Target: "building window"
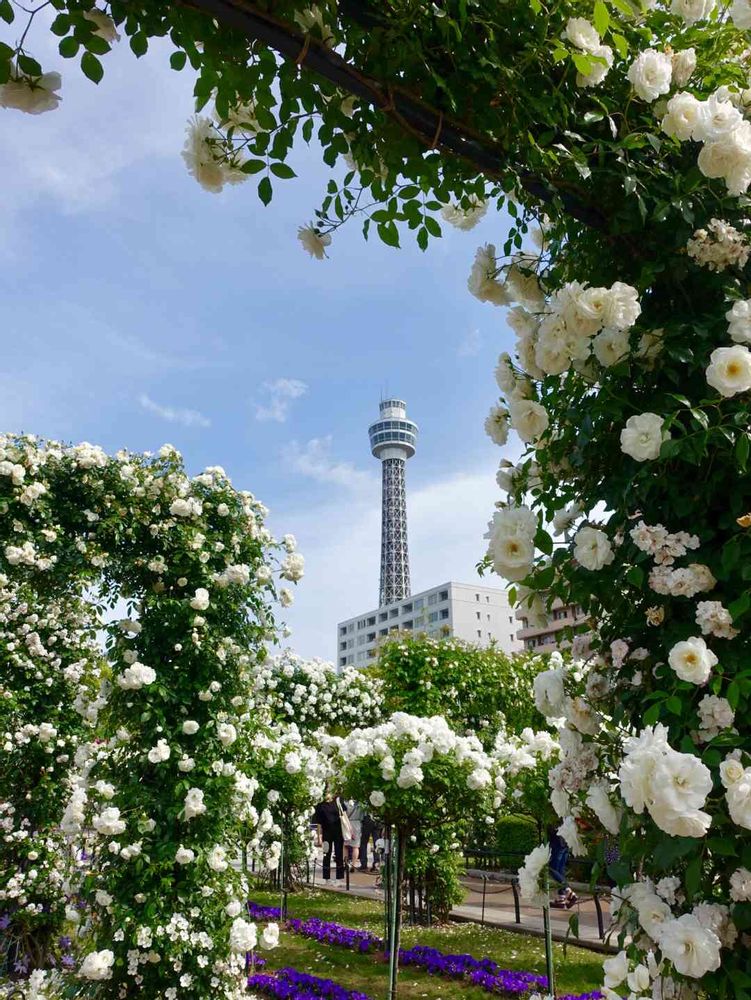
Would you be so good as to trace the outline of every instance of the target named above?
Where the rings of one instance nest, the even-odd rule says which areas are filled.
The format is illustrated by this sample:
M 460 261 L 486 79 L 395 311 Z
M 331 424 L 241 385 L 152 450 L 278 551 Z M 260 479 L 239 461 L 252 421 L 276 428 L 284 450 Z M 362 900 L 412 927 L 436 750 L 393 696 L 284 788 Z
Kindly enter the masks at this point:
M 526 630 L 529 626 L 528 625 L 528 619 L 524 617 L 521 619 L 522 627 L 522 628 Z
M 370 659 L 374 658 L 377 654 L 377 653 L 376 649 L 372 649 L 368 650 L 367 655 L 368 659 Z
M 392 608 L 389 613 L 389 617 L 392 619 L 397 618 L 399 614 L 399 609 L 397 608 Z
M 435 612 L 430 612 L 428 618 L 429 622 L 432 623 L 437 622 L 438 618 L 438 613 L 437 611 Z
M 339 633 L 341 636 L 345 636 L 347 632 L 347 630 L 346 626 L 340 626 Z
M 513 626 L 513 617 L 511 616 L 509 616 L 509 624 L 512 624 Z
M 481 618 L 481 614 L 478 610 L 478 612 L 476 612 L 476 616 L 477 620 L 480 620 Z
M 415 610 L 423 609 L 424 603 L 424 598 L 421 597 L 414 600 L 414 606 Z
M 347 642 L 347 649 L 349 650 L 353 648 L 354 646 L 354 639 L 349 639 Z
M 341 652 L 342 651 L 346 650 L 347 646 L 347 642 L 345 641 L 341 642 L 339 647 Z
M 380 612 L 378 618 L 379 622 L 382 622 L 387 620 L 387 612 Z
M 350 623 L 347 627 L 347 632 L 348 634 L 352 634 L 354 630 L 354 623 Z
M 367 634 L 367 643 L 374 642 L 376 638 L 376 632 L 372 632 Z
M 480 600 L 480 594 L 478 593 L 476 593 L 476 601 L 479 602 Z
M 487 614 L 487 621 L 490 622 L 491 618 L 490 614 Z
M 439 600 L 442 601 L 447 601 L 448 599 L 449 593 L 448 595 L 448 590 L 444 590 L 439 593 Z
M 362 629 L 366 627 L 366 619 L 362 619 L 358 620 L 357 625 L 358 630 Z
M 443 620 L 447 620 L 449 617 L 449 610 L 447 609 L 441 609 L 440 612 L 440 619 Z
M 412 630 L 413 628 L 413 620 L 408 620 L 404 622 L 403 623 L 402 627 L 406 630 Z
M 514 636 L 512 633 L 509 637 L 510 641 L 513 642 L 514 640 Z
M 479 628 L 477 631 L 477 636 L 478 638 L 482 638 L 482 632 Z
M 438 595 L 434 593 L 428 596 L 428 605 L 432 605 L 431 606 L 436 604 L 438 599 Z
M 346 657 L 340 657 L 340 666 L 346 666 Z
M 490 603 L 490 596 L 488 595 L 486 595 L 486 603 Z
M 410 602 L 402 606 L 401 610 L 403 614 L 410 613 L 411 613 L 413 609 L 413 605 L 412 602 Z
M 379 630 L 379 636 L 385 636 L 389 633 L 387 628 L 383 628 Z
M 367 626 L 371 626 L 375 625 L 376 621 L 376 616 L 372 616 L 367 618 Z

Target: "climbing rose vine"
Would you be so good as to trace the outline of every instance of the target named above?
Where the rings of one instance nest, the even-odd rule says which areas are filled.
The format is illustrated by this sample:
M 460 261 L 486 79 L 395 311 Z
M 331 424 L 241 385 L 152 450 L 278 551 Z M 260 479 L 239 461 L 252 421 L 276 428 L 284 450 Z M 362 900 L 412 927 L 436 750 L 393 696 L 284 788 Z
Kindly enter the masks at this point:
M 3 706 L 6 747 L 0 776 L 3 832 L 0 866 L 3 905 L 22 969 L 49 959 L 41 950 L 63 917 L 80 921 L 77 981 L 97 984 L 98 995 L 118 997 L 141 995 L 194 998 L 237 995 L 254 927 L 244 920 L 245 879 L 231 863 L 241 836 L 249 837 L 260 818 L 252 800 L 259 783 L 241 767 L 238 751 L 252 722 L 246 703 L 253 666 L 275 634 L 271 603 L 275 596 L 275 577 L 300 576 L 264 526 L 265 509 L 251 494 L 235 490 L 223 470 L 215 466 L 189 479 L 175 450 L 167 445 L 155 456 L 119 452 L 114 458 L 88 443 L 71 447 L 27 437 L 0 437 L 0 640 L 4 663 Z M 95 630 L 106 634 L 105 650 L 95 640 Z M 82 868 L 65 860 L 88 857 Z

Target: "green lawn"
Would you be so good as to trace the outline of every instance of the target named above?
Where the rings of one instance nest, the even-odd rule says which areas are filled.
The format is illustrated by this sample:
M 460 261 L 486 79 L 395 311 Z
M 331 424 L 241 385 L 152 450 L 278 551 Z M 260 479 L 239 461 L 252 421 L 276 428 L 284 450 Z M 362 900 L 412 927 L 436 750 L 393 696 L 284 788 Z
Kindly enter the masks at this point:
M 418 943 L 435 947 L 446 953 L 468 953 L 477 958 L 490 957 L 503 967 L 545 974 L 544 943 L 539 938 L 467 923 L 452 923 L 441 928 L 408 927 L 403 930 L 402 947 L 409 947 Z M 374 1000 L 384 1000 L 387 996 L 387 968 L 380 956 L 357 954 L 345 948 L 321 944 L 290 933 L 282 933 L 280 948 L 265 954 L 269 970 L 289 965 L 301 971 L 332 979 L 341 985 L 367 993 Z M 288 915 L 301 918 L 312 917 L 335 921 L 346 926 L 383 933 L 382 907 L 379 903 L 341 893 L 306 890 L 288 896 Z M 602 956 L 580 948 L 567 947 L 565 958 L 562 945 L 555 944 L 557 994 L 584 993 L 598 988 L 602 980 Z M 431 976 L 419 969 L 407 968 L 400 972 L 400 996 L 412 1000 L 488 1000 L 488 992 L 459 981 L 454 982 Z M 279 907 L 279 895 L 254 891 L 251 896 L 256 903 Z

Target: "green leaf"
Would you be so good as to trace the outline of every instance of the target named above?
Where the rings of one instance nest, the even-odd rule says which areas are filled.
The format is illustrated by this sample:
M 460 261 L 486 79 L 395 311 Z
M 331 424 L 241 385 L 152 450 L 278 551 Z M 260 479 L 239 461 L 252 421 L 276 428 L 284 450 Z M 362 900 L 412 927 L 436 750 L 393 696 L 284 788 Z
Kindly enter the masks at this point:
M 63 36 L 67 34 L 71 26 L 71 19 L 69 15 L 64 13 L 61 13 L 55 18 L 50 27 L 51 32 L 58 36 Z
M 682 703 L 680 698 L 674 695 L 666 700 L 665 704 L 669 712 L 680 717 L 682 710 Z
M 387 222 L 377 224 L 377 229 L 379 236 L 383 242 L 387 245 L 395 248 L 399 248 L 399 235 L 396 225 L 392 222 Z
M 8 61 L 12 59 L 14 54 L 14 51 L 11 46 L 7 45 L 6 43 L 0 42 L 0 61 Z
M 741 471 L 746 471 L 750 448 L 749 437 L 748 433 L 742 432 L 737 439 L 735 447 L 735 455 L 737 463 Z
M 628 56 L 629 48 L 628 43 L 622 35 L 617 33 L 611 32 L 610 37 L 621 58 L 625 58 Z
M 427 230 L 425 227 L 421 227 L 417 234 L 417 243 L 421 250 L 425 251 L 427 249 L 429 240 L 429 235 Z
M 277 177 L 281 179 L 290 179 L 297 176 L 292 168 L 285 163 L 279 162 L 271 163 L 271 172 Z
M 725 857 L 732 857 L 736 856 L 736 850 L 733 844 L 723 839 L 717 837 L 708 840 L 706 843 L 708 848 L 715 854 Z
M 576 52 L 571 53 L 571 58 L 575 65 L 578 72 L 587 77 L 591 72 L 594 64 L 590 58 L 582 53 Z
M 737 709 L 740 698 L 740 689 L 738 683 L 732 680 L 727 689 L 726 696 L 728 702 L 733 710 Z
M 111 48 L 108 42 L 103 38 L 95 34 L 92 34 L 85 40 L 84 44 L 87 50 L 97 55 L 103 55 L 109 52 Z
M 138 31 L 130 38 L 130 46 L 134 54 L 138 57 L 144 56 L 148 49 L 148 36 L 142 31 Z
M 15 16 L 14 10 L 9 0 L 0 0 L 0 19 L 9 24 L 13 23 Z
M 596 0 L 594 7 L 593 22 L 600 36 L 604 36 L 608 29 L 610 21 L 608 10 L 603 0 Z
M 691 851 L 696 848 L 697 842 L 694 838 L 678 837 L 669 837 L 659 842 L 656 847 L 654 853 L 654 861 L 659 869 L 667 869 L 672 866 L 673 862 L 689 853 Z
M 70 58 L 76 56 L 80 47 L 79 41 L 73 36 L 68 36 L 60 41 L 58 48 L 61 56 L 65 58 Z
M 42 69 L 40 65 L 36 60 L 25 54 L 21 53 L 16 57 L 19 69 L 24 73 L 32 77 L 40 77 L 42 74 Z
M 99 83 L 103 77 L 104 72 L 100 62 L 96 56 L 88 52 L 84 52 L 81 61 L 81 67 L 84 75 L 95 83 Z
M 176 71 L 182 70 L 186 63 L 187 59 L 187 54 L 183 51 L 176 51 L 171 54 L 170 61 L 171 68 Z
M 660 707 L 659 703 L 655 703 L 648 708 L 644 713 L 643 720 L 645 726 L 654 725 L 659 720 L 660 714 Z
M 534 539 L 535 545 L 542 552 L 547 555 L 551 555 L 553 551 L 553 539 L 544 529 L 538 528 Z
M 702 857 L 699 855 L 689 862 L 686 868 L 684 879 L 684 883 L 688 897 L 691 899 L 697 892 L 701 883 L 702 875 Z
M 260 199 L 264 205 L 268 205 L 272 199 L 273 191 L 270 177 L 266 176 L 260 180 L 258 187 L 258 194 Z
M 263 160 L 252 159 L 244 162 L 241 167 L 242 172 L 249 174 L 255 174 L 262 171 L 265 168 L 266 164 Z
M 751 595 L 749 591 L 745 591 L 733 602 L 729 604 L 728 609 L 734 622 L 743 616 L 748 610 L 751 605 Z
M 633 7 L 631 7 L 627 0 L 610 0 L 610 3 L 628 17 L 633 18 L 635 12 Z
M 432 236 L 437 238 L 441 237 L 442 233 L 440 225 L 436 219 L 431 216 L 424 216 L 424 226 Z
M 642 588 L 644 580 L 644 570 L 637 566 L 633 566 L 626 572 L 626 580 L 634 586 L 640 589 Z

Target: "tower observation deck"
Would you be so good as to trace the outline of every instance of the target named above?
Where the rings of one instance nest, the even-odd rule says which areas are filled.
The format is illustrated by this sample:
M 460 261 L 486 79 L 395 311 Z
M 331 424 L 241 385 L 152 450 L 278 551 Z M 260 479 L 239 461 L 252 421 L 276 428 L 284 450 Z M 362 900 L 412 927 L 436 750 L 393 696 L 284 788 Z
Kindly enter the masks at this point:
M 405 471 L 406 460 L 415 454 L 418 426 L 407 418 L 405 402 L 396 398 L 381 401 L 379 419 L 369 427 L 369 435 L 372 454 L 382 462 L 382 525 L 379 606 L 398 601 L 411 594 L 410 583 L 407 526 Z

